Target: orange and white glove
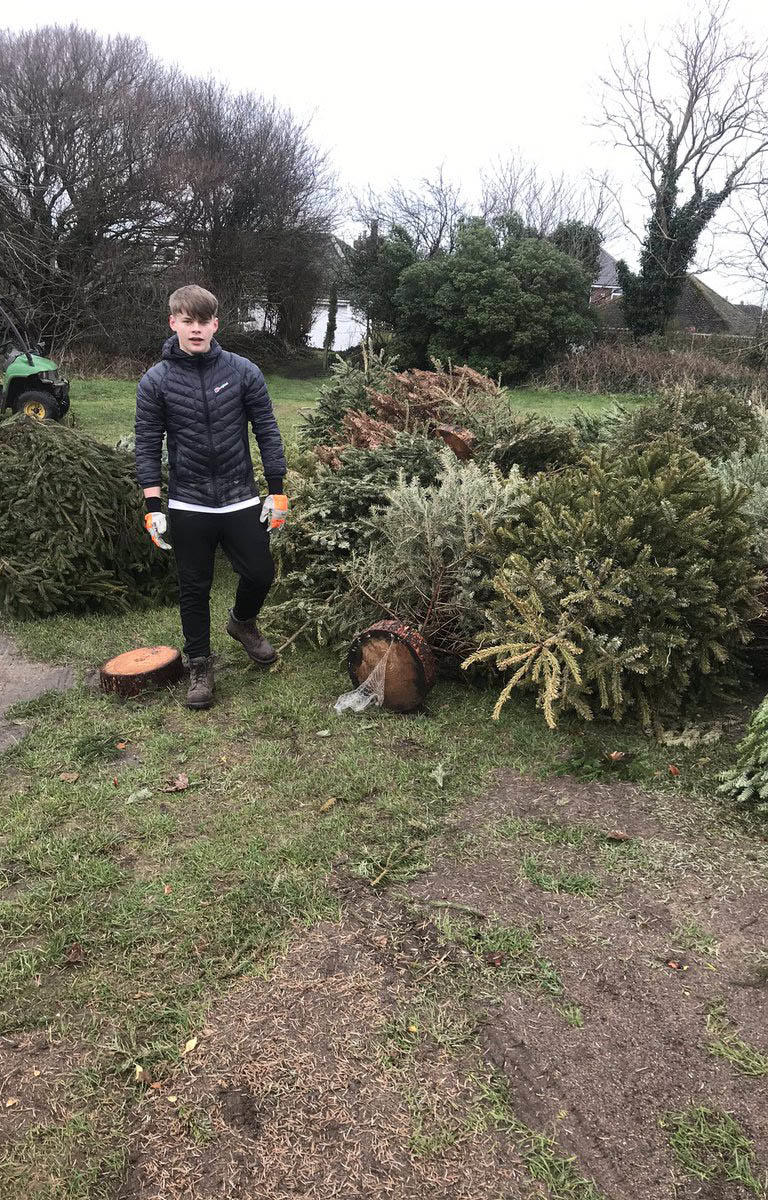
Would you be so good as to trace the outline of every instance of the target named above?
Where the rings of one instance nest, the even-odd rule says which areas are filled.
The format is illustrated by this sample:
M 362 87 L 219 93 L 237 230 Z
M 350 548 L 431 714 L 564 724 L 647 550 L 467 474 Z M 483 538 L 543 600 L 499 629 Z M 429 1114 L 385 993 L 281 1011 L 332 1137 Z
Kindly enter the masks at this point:
M 144 521 L 145 528 L 149 534 L 155 546 L 163 550 L 170 550 L 172 546 L 161 536 L 167 531 L 167 520 L 165 515 L 161 512 L 149 512 L 145 514 Z
M 283 494 L 269 494 L 263 502 L 260 519 L 262 523 L 269 521 L 269 531 L 275 531 L 281 529 L 285 522 L 288 511 L 288 498 Z

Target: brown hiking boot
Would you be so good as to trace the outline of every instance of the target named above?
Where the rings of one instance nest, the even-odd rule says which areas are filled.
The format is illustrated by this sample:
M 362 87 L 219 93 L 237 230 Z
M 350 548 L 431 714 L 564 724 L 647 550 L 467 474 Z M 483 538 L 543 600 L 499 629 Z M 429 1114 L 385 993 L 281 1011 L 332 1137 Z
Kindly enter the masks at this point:
M 234 617 L 234 610 L 230 610 L 226 629 L 230 636 L 241 643 L 252 660 L 257 664 L 263 666 L 269 665 L 275 662 L 278 656 L 275 650 L 263 635 L 253 620 L 239 620 Z
M 213 658 L 209 657 L 190 659 L 189 663 L 190 673 L 190 681 L 186 699 L 186 706 L 193 709 L 204 709 L 213 705 L 214 689 Z

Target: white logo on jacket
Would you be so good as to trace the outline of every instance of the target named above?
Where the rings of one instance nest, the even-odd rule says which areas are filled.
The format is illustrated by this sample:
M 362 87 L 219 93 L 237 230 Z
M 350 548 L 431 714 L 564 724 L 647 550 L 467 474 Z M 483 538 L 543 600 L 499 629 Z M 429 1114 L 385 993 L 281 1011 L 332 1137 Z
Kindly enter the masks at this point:
M 229 386 L 230 381 L 226 381 L 226 382 L 218 386 L 213 388 L 214 394 L 216 394 L 228 386 Z

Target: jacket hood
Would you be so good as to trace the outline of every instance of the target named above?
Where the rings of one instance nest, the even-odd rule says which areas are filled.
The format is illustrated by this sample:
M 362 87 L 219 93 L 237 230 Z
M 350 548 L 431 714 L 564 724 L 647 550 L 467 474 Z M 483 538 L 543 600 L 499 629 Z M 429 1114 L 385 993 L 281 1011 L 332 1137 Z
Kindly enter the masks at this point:
M 222 348 L 216 340 L 212 338 L 210 349 L 202 354 L 189 354 L 180 349 L 178 335 L 174 333 L 164 342 L 162 353 L 162 359 L 172 359 L 183 362 L 192 362 L 196 363 L 200 361 L 207 363 L 214 361 L 222 352 Z

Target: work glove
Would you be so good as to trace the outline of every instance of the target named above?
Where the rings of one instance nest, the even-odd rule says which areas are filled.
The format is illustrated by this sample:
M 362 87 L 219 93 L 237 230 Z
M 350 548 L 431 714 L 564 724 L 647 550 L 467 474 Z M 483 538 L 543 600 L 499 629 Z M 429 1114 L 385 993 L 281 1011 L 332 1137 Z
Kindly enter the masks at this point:
M 172 546 L 161 536 L 167 531 L 167 520 L 165 514 L 159 511 L 146 513 L 144 519 L 144 525 L 154 544 L 159 548 L 165 550 L 170 550 Z
M 288 510 L 288 498 L 283 494 L 270 494 L 264 499 L 260 518 L 261 522 L 269 522 L 269 530 L 273 531 L 281 529 L 285 522 Z

